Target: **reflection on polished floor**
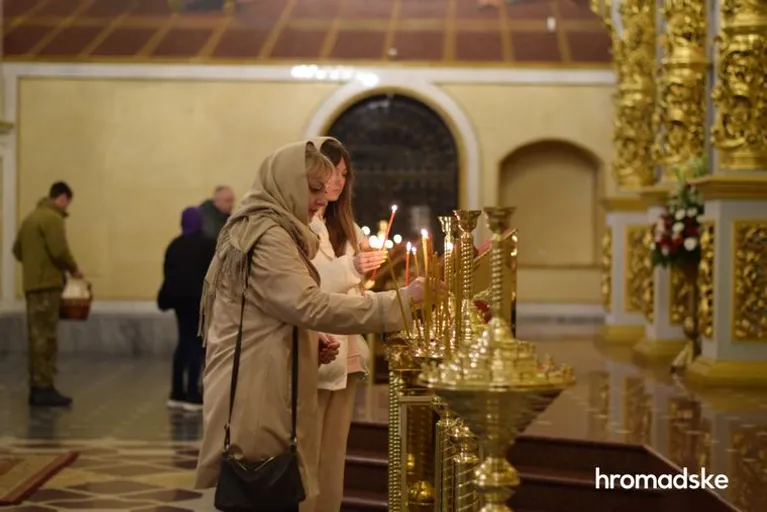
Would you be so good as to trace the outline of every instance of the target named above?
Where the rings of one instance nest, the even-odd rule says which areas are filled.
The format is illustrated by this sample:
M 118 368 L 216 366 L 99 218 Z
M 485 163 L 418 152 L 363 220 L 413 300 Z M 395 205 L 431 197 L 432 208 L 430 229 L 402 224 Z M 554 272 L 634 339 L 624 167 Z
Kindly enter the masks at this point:
M 209 494 L 191 490 L 191 481 L 200 429 L 200 415 L 169 413 L 165 408 L 169 374 L 168 362 L 148 359 L 116 360 L 62 360 L 59 378 L 61 390 L 74 396 L 76 405 L 69 411 L 30 411 L 26 405 L 25 361 L 8 357 L 0 362 L 0 451 L 80 451 L 79 459 L 52 479 L 24 505 L 2 509 L 28 512 L 83 509 L 98 510 L 116 509 L 166 512 L 212 510 Z M 767 511 L 767 407 L 766 392 L 726 389 L 688 390 L 669 376 L 666 368 L 642 368 L 633 363 L 628 349 L 603 350 L 586 340 L 538 341 L 539 354 L 548 353 L 575 366 L 579 381 L 528 429 L 527 434 L 647 445 L 676 465 L 694 471 L 703 466 L 710 472 L 727 474 L 731 484 L 721 497 L 745 512 Z M 359 420 L 384 423 L 387 418 L 386 391 L 384 385 L 361 388 L 355 413 Z

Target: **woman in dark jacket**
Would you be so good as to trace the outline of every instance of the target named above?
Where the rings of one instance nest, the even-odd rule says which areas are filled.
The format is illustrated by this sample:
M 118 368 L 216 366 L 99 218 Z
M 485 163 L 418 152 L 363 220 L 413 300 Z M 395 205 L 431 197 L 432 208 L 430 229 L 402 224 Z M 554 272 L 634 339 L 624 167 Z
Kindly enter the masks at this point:
M 171 395 L 167 403 L 169 408 L 199 411 L 202 406 L 202 393 L 200 387 L 200 375 L 204 358 L 202 343 L 198 335 L 199 317 L 199 310 L 205 276 L 215 252 L 215 242 L 205 237 L 202 232 L 202 215 L 197 207 L 189 207 L 183 211 L 181 219 L 182 234 L 174 239 L 167 248 L 164 261 L 164 281 L 158 297 L 158 305 L 162 311 L 174 310 L 178 327 L 178 341 L 173 358 Z

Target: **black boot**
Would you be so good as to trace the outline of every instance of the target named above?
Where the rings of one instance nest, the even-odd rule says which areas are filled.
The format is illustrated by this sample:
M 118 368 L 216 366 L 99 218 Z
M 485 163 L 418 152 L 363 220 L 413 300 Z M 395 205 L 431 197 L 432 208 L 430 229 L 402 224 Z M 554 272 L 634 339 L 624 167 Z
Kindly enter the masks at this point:
M 45 388 L 31 388 L 29 398 L 29 405 L 36 407 L 69 407 L 72 403 L 72 399 L 61 394 L 53 386 Z

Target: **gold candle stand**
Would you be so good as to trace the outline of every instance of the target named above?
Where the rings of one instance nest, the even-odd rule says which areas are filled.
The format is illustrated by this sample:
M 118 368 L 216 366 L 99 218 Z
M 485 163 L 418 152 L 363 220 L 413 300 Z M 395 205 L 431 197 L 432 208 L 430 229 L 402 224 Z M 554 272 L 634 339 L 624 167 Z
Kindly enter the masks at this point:
M 519 482 L 518 474 L 506 458 L 506 452 L 519 434 L 558 397 L 563 390 L 574 382 L 571 367 L 555 365 L 551 360 L 539 362 L 532 344 L 515 339 L 503 312 L 503 234 L 508 228 L 514 208 L 486 208 L 485 212 L 492 235 L 491 307 L 493 315 L 481 334 L 475 335 L 469 311 L 461 310 L 461 335 L 458 342 L 458 351 L 439 365 L 424 366 L 418 382 L 434 390 L 477 436 L 482 460 L 474 472 L 474 487 L 484 497 L 481 512 L 496 512 L 511 511 L 506 504 Z M 477 215 L 457 215 L 461 229 L 462 243 L 465 233 L 476 226 Z M 466 503 L 457 494 L 455 507 L 459 510 L 474 510 L 474 502 Z M 464 273 L 461 289 L 471 298 L 471 292 Z M 462 485 L 456 473 L 456 488 Z M 462 309 L 469 302 L 465 298 L 461 303 Z M 465 437 L 461 442 L 461 449 L 465 444 Z M 466 262 L 462 261 L 463 272 Z

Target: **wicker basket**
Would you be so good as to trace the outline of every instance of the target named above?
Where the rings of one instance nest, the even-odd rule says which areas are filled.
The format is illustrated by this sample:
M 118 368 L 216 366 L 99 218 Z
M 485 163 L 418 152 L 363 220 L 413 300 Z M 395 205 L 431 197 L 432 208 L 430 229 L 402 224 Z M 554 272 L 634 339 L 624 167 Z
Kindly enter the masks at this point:
M 73 282 L 74 280 L 68 282 L 61 300 L 59 316 L 61 320 L 80 321 L 84 321 L 88 319 L 93 299 L 92 288 L 90 284 L 85 282 Z M 79 288 L 81 293 L 76 297 L 67 297 L 67 293 L 71 287 Z M 87 290 L 87 298 L 83 297 L 82 289 Z

